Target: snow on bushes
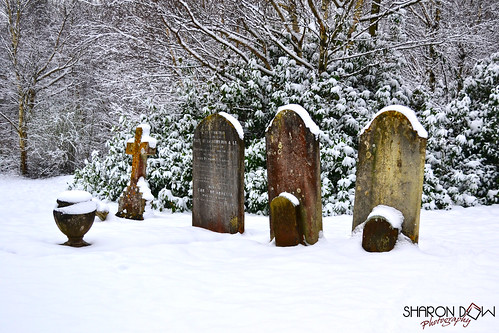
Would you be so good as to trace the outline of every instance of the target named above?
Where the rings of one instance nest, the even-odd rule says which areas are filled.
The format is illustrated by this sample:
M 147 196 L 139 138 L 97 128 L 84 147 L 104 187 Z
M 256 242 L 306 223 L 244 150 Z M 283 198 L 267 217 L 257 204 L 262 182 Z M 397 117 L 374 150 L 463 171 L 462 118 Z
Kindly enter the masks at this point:
M 369 67 L 355 75 L 361 65 L 351 62 L 331 62 L 327 73 L 318 74 L 283 56 L 276 59 L 274 75 L 266 76 L 247 63 L 226 68 L 235 80 L 223 82 L 215 77 L 201 85 L 186 81 L 180 89 L 178 103 L 164 106 L 150 106 L 148 113 L 136 122 L 123 118 L 114 130 L 114 136 L 108 143 L 109 152 L 103 156 L 95 152 L 85 167 L 76 172 L 72 187 L 86 190 L 101 198 L 117 200 L 129 179 L 131 158 L 125 154 L 124 140 L 132 137 L 136 126 L 143 121 L 152 125 L 151 136 L 158 139 L 157 154 L 148 159 L 148 182 L 154 196 L 153 207 L 175 211 L 190 210 L 192 202 L 192 140 L 195 127 L 207 115 L 218 112 L 226 112 L 239 120 L 244 130 L 245 148 L 245 210 L 250 213 L 268 214 L 265 141 L 264 132 L 279 107 L 286 104 L 300 104 L 320 128 L 322 201 L 324 215 L 350 214 L 353 208 L 358 137 L 360 131 L 382 107 L 392 104 L 407 105 L 414 109 L 423 126 L 428 132 L 428 142 L 423 193 L 423 206 L 426 210 L 447 208 L 454 204 L 466 206 L 498 203 L 498 157 L 499 54 L 477 64 L 473 77 L 467 79 L 458 97 L 446 106 L 442 106 L 422 89 L 410 94 L 399 75 L 400 66 L 394 55 L 384 54 L 384 67 Z

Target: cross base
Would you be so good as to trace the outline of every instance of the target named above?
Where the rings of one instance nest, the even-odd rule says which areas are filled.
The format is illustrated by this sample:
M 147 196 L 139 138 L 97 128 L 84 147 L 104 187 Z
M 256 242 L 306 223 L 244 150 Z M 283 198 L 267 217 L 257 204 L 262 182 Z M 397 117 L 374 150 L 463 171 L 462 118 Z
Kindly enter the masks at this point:
M 146 200 L 142 196 L 142 194 L 136 184 L 127 187 L 119 199 L 119 207 L 116 216 L 135 220 L 144 220 L 143 215 L 145 208 Z

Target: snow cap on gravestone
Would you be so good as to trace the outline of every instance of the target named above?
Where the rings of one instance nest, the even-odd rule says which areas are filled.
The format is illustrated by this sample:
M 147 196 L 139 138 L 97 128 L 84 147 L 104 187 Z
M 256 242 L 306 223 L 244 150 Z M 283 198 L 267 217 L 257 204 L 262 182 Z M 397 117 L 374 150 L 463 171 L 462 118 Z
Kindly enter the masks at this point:
M 321 134 L 321 130 L 319 128 L 311 118 L 309 114 L 301 105 L 295 104 L 288 104 L 278 108 L 276 115 L 283 111 L 288 110 L 294 111 L 296 113 L 300 116 L 305 125 L 311 132 L 313 134 L 317 137 Z M 266 129 L 266 133 L 268 131 L 272 124 L 275 117 L 274 118 L 271 122 Z

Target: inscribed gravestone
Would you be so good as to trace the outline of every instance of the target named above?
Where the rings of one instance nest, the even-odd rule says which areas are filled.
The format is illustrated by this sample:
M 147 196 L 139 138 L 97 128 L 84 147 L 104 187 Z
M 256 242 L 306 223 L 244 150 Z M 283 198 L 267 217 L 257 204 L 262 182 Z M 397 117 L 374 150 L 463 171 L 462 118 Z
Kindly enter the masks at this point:
M 132 167 L 130 183 L 125 190 L 119 200 L 119 207 L 116 216 L 137 220 L 143 220 L 143 215 L 146 201 L 144 197 L 144 192 L 149 189 L 141 184 L 145 184 L 147 160 L 148 156 L 156 153 L 156 146 L 157 140 L 149 136 L 150 130 L 150 126 L 146 124 L 140 124 L 136 130 L 135 137 L 127 141 L 126 154 L 132 155 Z
M 379 205 L 385 205 L 399 210 L 403 215 L 402 233 L 411 239 L 413 243 L 418 243 L 419 233 L 419 223 L 422 194 L 427 133 L 418 121 L 413 111 L 403 106 L 389 106 L 377 113 L 372 121 L 363 131 L 360 136 L 356 181 L 356 185 L 352 231 L 357 226 L 365 221 L 373 208 Z
M 193 152 L 193 192 L 192 225 L 223 233 L 244 233 L 244 144 L 242 127 L 236 119 L 224 112 L 210 115 L 199 124 L 194 133 Z
M 315 244 L 319 238 L 319 234 L 322 229 L 322 211 L 320 177 L 320 157 L 318 136 L 320 131 L 316 124 L 311 119 L 308 113 L 301 106 L 291 104 L 279 108 L 277 113 L 267 130 L 266 135 L 267 165 L 268 187 L 269 203 L 283 192 L 290 193 L 299 200 L 299 221 L 298 225 L 301 236 L 301 244 Z M 275 236 L 273 223 L 271 214 L 270 219 L 270 236 L 272 240 Z

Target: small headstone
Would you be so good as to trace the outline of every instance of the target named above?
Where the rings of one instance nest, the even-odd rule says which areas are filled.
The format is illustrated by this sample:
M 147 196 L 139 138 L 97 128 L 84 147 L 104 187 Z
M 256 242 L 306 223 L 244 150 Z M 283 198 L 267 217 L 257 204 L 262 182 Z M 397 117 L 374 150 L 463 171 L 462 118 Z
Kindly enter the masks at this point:
M 207 116 L 197 127 L 194 133 L 193 152 L 193 192 L 192 225 L 223 233 L 244 233 L 244 150 L 243 131 L 239 121 L 224 112 Z
M 299 226 L 300 216 L 299 202 L 297 198 L 286 192 L 274 198 L 270 204 L 270 215 L 272 220 L 276 246 L 286 247 L 287 246 L 295 246 L 304 242 L 303 232 Z
M 354 205 L 352 230 L 365 221 L 373 208 L 379 205 L 385 205 L 395 208 L 403 214 L 404 220 L 401 232 L 411 239 L 413 243 L 418 243 L 419 233 L 420 207 L 421 207 L 427 133 L 417 119 L 413 111 L 403 106 L 389 106 L 377 113 L 372 121 L 363 131 L 360 136 L 356 180 L 355 200 Z
M 382 205 L 380 205 L 375 207 L 371 213 L 370 213 L 364 226 L 363 233 L 362 247 L 369 252 L 387 252 L 392 250 L 395 245 L 404 219 L 402 213 L 394 208 Z
M 150 126 L 146 124 L 142 124 L 137 127 L 134 139 L 127 140 L 126 153 L 132 155 L 132 167 L 130 184 L 125 190 L 119 200 L 119 207 L 116 216 L 137 220 L 143 220 L 143 215 L 145 208 L 146 200 L 143 196 L 144 189 L 143 191 L 139 185 L 145 182 L 147 161 L 148 156 L 156 154 L 156 146 L 157 140 L 149 136 L 150 130 Z
M 275 117 L 268 128 L 266 134 L 267 168 L 269 204 L 282 193 L 286 192 L 291 194 L 299 200 L 298 210 L 299 214 L 297 215 L 299 234 L 303 236 L 299 243 L 308 244 L 313 244 L 317 242 L 322 228 L 322 211 L 320 177 L 319 128 L 311 119 L 308 113 L 301 106 L 292 104 L 280 107 Z M 270 236 L 272 240 L 275 236 L 274 215 L 270 214 Z M 294 227 L 289 227 L 290 232 L 294 234 Z M 291 234 L 285 237 L 289 239 L 295 237 Z

